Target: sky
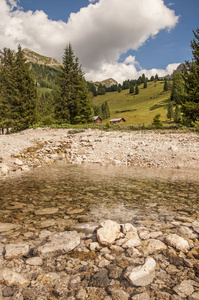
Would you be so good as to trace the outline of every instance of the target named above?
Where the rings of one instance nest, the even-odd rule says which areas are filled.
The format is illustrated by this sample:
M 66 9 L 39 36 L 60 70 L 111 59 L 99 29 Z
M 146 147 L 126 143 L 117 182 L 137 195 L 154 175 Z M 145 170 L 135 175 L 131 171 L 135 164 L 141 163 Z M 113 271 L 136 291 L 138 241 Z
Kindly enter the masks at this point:
M 67 45 L 71 43 L 75 55 L 79 60 L 87 80 L 100 81 L 111 77 L 121 83 L 127 79 L 135 79 L 144 74 L 149 78 L 153 75 L 165 76 L 172 73 L 179 64 L 192 59 L 192 54 L 190 44 L 194 37 L 193 30 L 199 28 L 198 14 L 199 10 L 199 0 L 55 0 L 0 0 L 0 49 L 6 47 L 15 50 L 19 44 L 24 48 L 28 48 L 40 54 L 55 58 L 62 62 L 62 56 Z

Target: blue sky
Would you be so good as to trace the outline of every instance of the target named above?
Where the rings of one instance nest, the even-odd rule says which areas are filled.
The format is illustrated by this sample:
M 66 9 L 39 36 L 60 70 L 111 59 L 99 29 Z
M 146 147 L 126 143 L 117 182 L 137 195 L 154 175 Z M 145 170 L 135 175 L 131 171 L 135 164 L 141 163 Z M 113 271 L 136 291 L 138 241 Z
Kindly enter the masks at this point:
M 7 0 L 0 0 L 0 48 L 6 47 L 15 48 L 20 44 L 41 54 L 57 58 L 61 61 L 64 49 L 67 43 L 71 42 L 75 53 L 83 67 L 86 79 L 96 81 L 111 77 L 120 82 L 129 78 L 135 78 L 144 72 L 148 77 L 157 73 L 161 76 L 165 76 L 178 66 L 176 65 L 192 58 L 190 43 L 194 37 L 192 31 L 199 27 L 198 17 L 199 7 L 199 0 L 89 0 Z

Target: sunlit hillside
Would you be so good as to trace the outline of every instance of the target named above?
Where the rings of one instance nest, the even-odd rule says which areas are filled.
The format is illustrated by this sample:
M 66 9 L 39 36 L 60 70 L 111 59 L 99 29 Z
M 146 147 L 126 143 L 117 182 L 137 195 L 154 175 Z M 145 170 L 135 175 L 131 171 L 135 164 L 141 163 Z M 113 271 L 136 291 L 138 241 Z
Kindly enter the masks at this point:
M 109 92 L 104 95 L 100 95 L 94 98 L 93 101 L 94 105 L 101 105 L 105 101 L 107 101 L 110 109 L 111 117 L 112 118 L 122 117 L 126 119 L 126 124 L 147 124 L 152 123 L 153 119 L 155 115 L 160 114 L 162 121 L 166 121 L 167 108 L 170 95 L 170 91 L 167 92 L 163 91 L 164 83 L 163 81 L 159 81 L 155 82 L 148 82 L 147 88 L 143 88 L 143 84 L 139 86 L 139 94 L 137 95 L 129 93 L 129 90 L 122 90 L 120 93 L 116 92 Z M 103 121 L 106 122 L 106 120 Z

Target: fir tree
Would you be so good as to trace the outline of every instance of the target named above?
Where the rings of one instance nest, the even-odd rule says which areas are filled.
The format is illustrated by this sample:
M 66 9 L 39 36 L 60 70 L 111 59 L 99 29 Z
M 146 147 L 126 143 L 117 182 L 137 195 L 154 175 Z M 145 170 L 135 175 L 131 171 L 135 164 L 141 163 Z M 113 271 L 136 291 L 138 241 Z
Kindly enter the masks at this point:
M 184 119 L 186 120 L 186 125 L 190 125 L 198 120 L 199 120 L 199 28 L 195 30 L 197 31 L 193 31 L 195 37 L 191 43 L 193 58 L 192 62 L 187 62 L 185 63 L 185 67 L 183 71 L 183 77 L 185 85 L 185 91 L 182 97 L 182 111 L 184 115 Z
M 110 111 L 107 101 L 106 101 L 102 103 L 101 107 L 102 115 L 102 119 L 108 119 L 110 116 Z
M 142 87 L 147 88 L 147 81 L 145 79 L 144 86 Z
M 135 92 L 134 84 L 133 86 L 132 84 L 129 91 L 131 94 Z
M 164 84 L 164 91 L 168 91 L 169 87 L 168 88 L 168 83 L 167 79 L 165 79 Z
M 14 113 L 13 117 L 16 118 L 15 126 L 19 129 L 23 129 L 27 128 L 35 123 L 36 119 L 36 111 L 37 93 L 33 78 L 31 77 L 28 66 L 25 62 L 25 59 L 22 50 L 21 46 L 19 44 L 18 49 L 18 50 L 16 54 L 15 67 L 17 89 L 19 92 L 20 98 L 17 104 L 13 109 L 13 113 Z
M 174 113 L 174 122 L 176 123 L 180 123 L 181 121 L 181 116 L 180 109 L 178 105 L 176 105 Z
M 135 90 L 135 95 L 138 95 L 139 93 L 139 89 L 138 85 L 136 85 Z
M 0 96 L 0 107 L 1 127 L 11 127 L 14 129 L 23 129 L 27 128 L 31 125 L 33 125 L 36 119 L 36 88 L 33 80 L 30 75 L 29 70 L 24 58 L 21 47 L 19 44 L 18 49 L 16 54 L 9 49 L 5 48 L 1 53 L 0 80 L 1 89 Z
M 173 118 L 174 114 L 173 109 L 173 105 L 171 101 L 168 106 L 167 113 L 167 118 L 171 120 Z
M 59 90 L 55 106 L 55 116 L 57 120 L 61 123 L 67 122 L 72 124 L 76 123 L 89 122 L 91 121 L 91 113 L 92 113 L 88 90 L 87 85 L 85 81 L 81 67 L 78 62 L 78 58 L 74 54 L 71 44 L 70 44 L 64 49 L 63 62 L 63 66 L 59 78 L 58 82 L 59 86 Z
M 174 72 L 173 77 L 173 83 L 171 91 L 171 100 L 176 104 L 182 104 L 182 98 L 184 91 L 184 83 L 182 75 L 180 72 Z

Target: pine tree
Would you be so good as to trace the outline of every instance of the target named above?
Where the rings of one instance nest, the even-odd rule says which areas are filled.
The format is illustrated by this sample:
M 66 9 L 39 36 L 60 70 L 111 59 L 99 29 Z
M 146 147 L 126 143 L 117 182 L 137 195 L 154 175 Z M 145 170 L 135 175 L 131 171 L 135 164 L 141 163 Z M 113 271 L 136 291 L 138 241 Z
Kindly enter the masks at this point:
M 16 54 L 15 65 L 15 69 L 17 89 L 19 92 L 20 97 L 18 102 L 17 104 L 13 109 L 13 118 L 15 118 L 15 127 L 18 129 L 23 129 L 27 128 L 35 123 L 36 119 L 36 112 L 37 94 L 36 85 L 35 87 L 34 81 L 31 75 L 30 74 L 28 66 L 25 61 L 21 46 L 19 44 L 18 49 L 18 50 Z
M 176 105 L 174 113 L 174 122 L 176 123 L 180 123 L 181 121 L 181 116 L 180 109 L 178 105 Z
M 195 30 L 197 31 L 193 31 L 195 37 L 191 43 L 193 58 L 192 62 L 187 62 L 185 63 L 185 67 L 183 71 L 183 77 L 185 85 L 185 91 L 182 97 L 182 111 L 184 116 L 185 124 L 190 125 L 198 120 L 199 120 L 199 28 Z
M 147 81 L 145 79 L 144 86 L 142 87 L 147 88 Z
M 0 111 L 1 127 L 6 128 L 13 127 L 14 123 L 13 114 L 13 107 L 15 107 L 19 100 L 19 94 L 17 89 L 15 73 L 15 62 L 14 51 L 10 51 L 12 50 L 5 48 L 0 52 L 1 56 L 0 71 L 0 81 L 1 85 L 0 96 L 1 94 L 0 101 Z
M 135 95 L 138 95 L 139 93 L 139 89 L 138 85 L 136 85 L 135 90 Z
M 167 113 L 167 118 L 171 120 L 172 119 L 174 114 L 173 109 L 173 105 L 171 101 L 168 106 Z
M 11 127 L 14 129 L 23 129 L 27 128 L 35 122 L 36 96 L 36 89 L 33 80 L 30 75 L 28 67 L 25 62 L 23 55 L 22 50 L 20 46 L 18 46 L 18 50 L 16 54 L 9 49 L 5 48 L 1 51 L 0 82 L 1 89 L 0 94 L 0 109 L 1 127 Z
M 176 104 L 182 104 L 182 98 L 184 91 L 184 83 L 182 75 L 180 72 L 174 72 L 173 77 L 173 83 L 171 91 L 171 100 Z
M 55 116 L 57 120 L 61 123 L 66 123 L 66 122 L 74 124 L 80 122 L 89 122 L 91 119 L 91 113 L 92 113 L 88 90 L 87 85 L 85 81 L 81 67 L 78 62 L 78 58 L 74 54 L 71 44 L 70 44 L 64 49 L 63 61 L 63 65 L 60 76 L 58 82 L 59 86 L 59 90 L 55 106 Z
M 135 92 L 134 84 L 133 86 L 132 84 L 129 91 L 131 94 Z
M 102 119 L 108 119 L 110 116 L 110 111 L 107 101 L 106 101 L 102 103 L 101 107 L 102 115 Z
M 169 87 L 168 88 L 168 83 L 167 79 L 165 79 L 164 84 L 164 89 L 162 90 L 167 91 L 168 91 Z

